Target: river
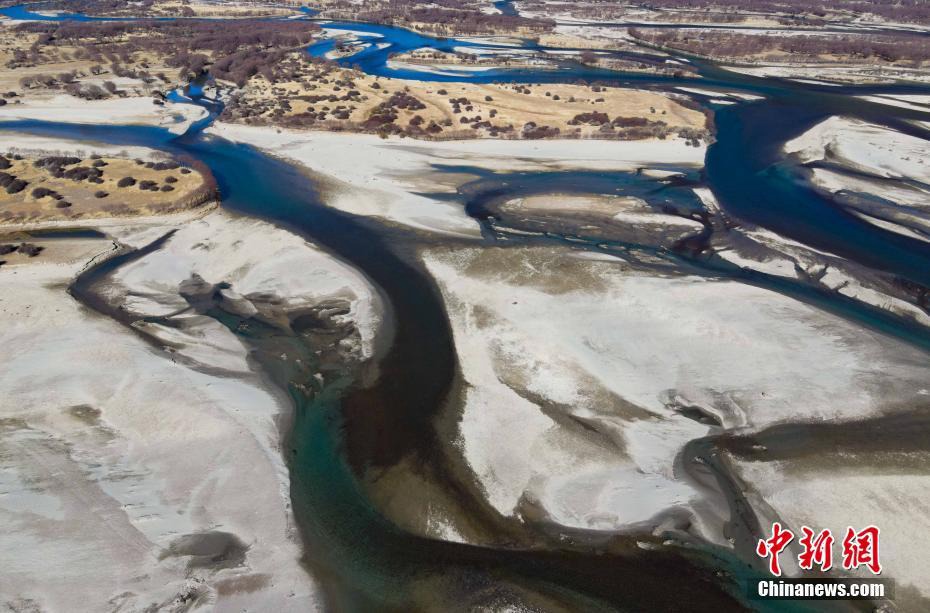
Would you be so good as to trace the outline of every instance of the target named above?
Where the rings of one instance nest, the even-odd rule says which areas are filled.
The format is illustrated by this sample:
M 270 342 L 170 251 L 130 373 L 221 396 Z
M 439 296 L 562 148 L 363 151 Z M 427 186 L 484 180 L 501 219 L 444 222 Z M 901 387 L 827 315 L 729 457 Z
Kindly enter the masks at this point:
M 435 284 L 392 229 L 324 206 L 306 173 L 250 147 L 203 134 L 207 120 L 179 138 L 158 128 L 19 121 L 0 124 L 1 129 L 91 141 L 153 147 L 173 155 L 191 157 L 208 166 L 218 181 L 224 208 L 281 225 L 321 245 L 366 274 L 389 301 L 396 331 L 376 382 L 366 388 L 347 376 L 310 398 L 291 385 L 308 375 L 297 368 L 274 366 L 271 351 L 261 338 L 245 338 L 256 350 L 272 378 L 290 392 L 296 410 L 288 444 L 294 509 L 304 535 L 308 562 L 325 584 L 330 605 L 341 610 L 407 610 L 425 600 L 436 610 L 492 605 L 502 599 L 555 603 L 570 610 L 662 610 L 691 601 L 697 610 L 732 610 L 751 606 L 743 598 L 742 578 L 755 572 L 751 561 L 722 548 L 696 543 L 688 549 L 643 549 L 628 538 L 606 548 L 602 535 L 577 533 L 569 542 L 535 542 L 518 547 L 482 547 L 427 539 L 403 531 L 380 515 L 357 478 L 361 469 L 389 465 L 410 454 L 434 469 L 446 487 L 456 491 L 456 481 L 444 474 L 432 423 L 454 381 L 456 361 L 449 324 Z M 853 96 L 874 93 L 929 93 L 930 87 L 912 85 L 828 86 L 746 76 L 688 57 L 700 78 L 611 72 L 560 59 L 556 70 L 514 69 L 436 74 L 390 66 L 389 54 L 425 47 L 501 49 L 500 45 L 441 39 L 376 24 L 328 23 L 327 28 L 358 32 L 357 39 L 377 44 L 341 62 L 384 77 L 441 81 L 557 83 L 589 79 L 612 85 L 667 89 L 678 86 L 719 87 L 763 98 L 723 107 L 707 96 L 701 101 L 715 110 L 717 136 L 708 151 L 703 179 L 728 213 L 818 249 L 834 252 L 870 268 L 887 271 L 917 284 L 930 286 L 930 245 L 869 224 L 847 213 L 783 167 L 782 144 L 832 115 L 853 116 L 930 140 L 930 134 L 907 121 L 930 120 L 930 112 L 876 105 Z M 483 220 L 491 199 L 548 191 L 649 193 L 633 175 L 577 172 L 488 176 L 462 200 L 472 216 Z M 724 275 L 773 289 L 929 349 L 927 331 L 866 305 L 756 273 L 747 273 L 680 252 L 665 255 L 714 275 Z M 713 440 L 692 444 L 684 463 L 712 452 Z M 307 351 L 295 340 L 273 348 L 294 357 Z M 702 204 L 682 193 L 673 197 L 680 206 L 700 211 Z M 329 40 L 310 47 L 309 54 L 323 55 L 333 47 Z M 734 510 L 742 504 L 739 491 L 726 491 Z M 21 6 L 0 13 L 30 17 Z M 742 533 L 745 541 L 755 529 L 750 518 Z M 603 241 L 591 241 L 590 249 L 605 249 Z M 768 446 L 777 452 L 777 432 Z M 108 274 L 106 264 L 94 274 Z

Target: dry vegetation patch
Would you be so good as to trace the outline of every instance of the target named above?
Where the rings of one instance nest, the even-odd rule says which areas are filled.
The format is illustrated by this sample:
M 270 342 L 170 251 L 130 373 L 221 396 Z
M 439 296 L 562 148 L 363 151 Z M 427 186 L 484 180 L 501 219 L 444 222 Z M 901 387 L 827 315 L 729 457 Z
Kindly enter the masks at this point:
M 555 21 L 544 17 L 536 18 L 501 14 L 497 11 L 488 11 L 490 3 L 485 0 L 432 0 L 428 3 L 417 0 L 317 0 L 313 6 L 321 9 L 320 16 L 336 20 L 361 21 L 388 24 L 446 36 L 473 35 L 477 34 L 531 36 L 550 31 L 555 27 Z
M 298 14 L 301 3 L 288 0 L 276 0 L 272 2 L 249 0 L 225 0 L 218 2 L 207 0 L 141 0 L 129 2 L 125 0 L 44 0 L 38 10 L 61 11 L 73 13 L 80 13 L 91 16 L 114 17 L 180 17 L 184 18 L 201 17 L 221 18 L 262 17 L 278 17 Z M 6 0 L 4 4 L 21 4 L 23 0 Z
M 631 28 L 630 33 L 634 38 L 650 44 L 669 49 L 674 49 L 722 60 L 732 59 L 756 61 L 761 63 L 792 61 L 836 63 L 898 64 L 909 67 L 921 67 L 930 61 L 930 41 L 923 35 L 906 33 L 884 34 L 783 35 L 775 34 L 758 34 L 717 30 L 704 30 L 682 29 L 673 31 L 644 28 Z
M 0 157 L 0 223 L 5 224 L 120 216 L 148 215 L 174 212 L 191 208 L 216 198 L 216 186 L 206 169 L 196 169 L 173 160 L 148 161 L 96 156 L 86 158 L 64 155 L 22 155 L 9 153 Z
M 707 127 L 704 113 L 662 93 L 589 85 L 560 84 L 544 85 L 454 83 L 441 84 L 378 78 L 323 62 L 311 64 L 293 59 L 279 66 L 288 75 L 276 74 L 273 83 L 262 76 L 251 79 L 243 90 L 233 95 L 221 119 L 259 125 L 277 125 L 328 130 L 357 131 L 438 139 L 495 137 L 500 138 L 544 138 L 548 137 L 637 139 L 680 135 L 692 141 L 705 137 Z
M 16 88 L 30 96 L 60 90 L 86 99 L 100 99 L 116 96 L 151 94 L 172 87 L 180 81 L 190 80 L 208 70 L 218 78 L 241 84 L 260 71 L 267 71 L 287 53 L 310 43 L 319 28 L 316 24 L 304 21 L 275 21 L 246 19 L 222 21 L 191 20 L 170 21 L 98 22 L 31 22 L 0 30 L 0 56 L 5 70 L 0 71 L 0 90 Z
M 840 2 L 825 2 L 818 0 L 651 0 L 647 3 L 619 2 L 612 0 L 520 0 L 520 10 L 530 14 L 559 14 L 590 21 L 620 20 L 643 21 L 644 15 L 655 17 L 657 21 L 689 23 L 701 22 L 758 23 L 762 18 L 786 25 L 800 24 L 813 26 L 822 25 L 829 21 L 848 21 L 875 20 L 910 23 L 927 23 L 930 19 L 930 5 L 924 0 L 844 0 Z

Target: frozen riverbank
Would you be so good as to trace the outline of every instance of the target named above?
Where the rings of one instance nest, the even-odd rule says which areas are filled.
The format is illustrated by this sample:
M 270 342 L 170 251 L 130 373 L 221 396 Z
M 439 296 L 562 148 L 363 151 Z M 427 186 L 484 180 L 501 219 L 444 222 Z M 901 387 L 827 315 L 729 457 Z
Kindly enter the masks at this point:
M 166 103 L 162 105 L 155 105 L 152 98 L 122 98 L 92 101 L 84 100 L 68 95 L 63 94 L 41 99 L 30 99 L 23 103 L 0 106 L 0 121 L 30 119 L 55 122 L 62 121 L 81 124 L 112 125 L 153 125 L 163 127 L 175 134 L 183 134 L 194 123 L 207 117 L 207 110 L 196 105 Z
M 454 193 L 458 177 L 440 176 L 433 166 L 454 166 L 468 165 L 502 171 L 576 168 L 631 171 L 636 169 L 671 165 L 698 166 L 702 164 L 705 148 L 688 146 L 684 140 L 620 141 L 589 141 L 569 140 L 521 141 L 489 140 L 422 142 L 396 138 L 382 139 L 374 135 L 295 131 L 219 123 L 209 128 L 208 132 L 238 142 L 246 143 L 296 162 L 332 182 L 325 201 L 329 206 L 358 215 L 376 217 L 418 230 L 475 238 L 479 236 L 478 225 L 457 205 L 429 196 L 429 192 Z
M 651 520 L 657 526 L 681 508 L 696 516 L 695 532 L 719 542 L 721 529 L 696 490 L 675 468 L 676 458 L 687 442 L 725 428 L 752 428 L 788 421 L 842 420 L 878 414 L 891 402 L 911 400 L 928 370 L 919 363 L 919 352 L 877 335 L 865 334 L 847 322 L 775 293 L 734 282 L 712 282 L 695 277 L 659 278 L 630 269 L 620 259 L 585 256 L 569 249 L 510 249 L 429 250 L 425 255 L 428 268 L 438 280 L 451 317 L 461 368 L 467 387 L 458 421 L 459 449 L 492 503 L 502 513 L 541 518 L 574 528 L 620 530 Z M 493 433 L 510 432 L 506 445 Z
M 6 399 L 0 420 L 4 451 L 0 456 L 0 516 L 11 529 L 0 536 L 2 565 L 10 571 L 0 591 L 3 601 L 50 610 L 95 611 L 110 607 L 165 608 L 195 605 L 228 610 L 272 607 L 287 611 L 315 610 L 323 605 L 317 586 L 300 563 L 302 551 L 290 507 L 289 479 L 281 445 L 289 421 L 290 401 L 255 372 L 245 346 L 217 321 L 189 309 L 180 294 L 191 276 L 230 286 L 226 298 L 237 307 L 264 309 L 269 318 L 332 303 L 349 303 L 344 321 L 366 320 L 349 351 L 360 356 L 371 350 L 378 301 L 360 276 L 308 243 L 270 225 L 217 212 L 195 217 L 189 215 L 103 224 L 109 238 L 33 239 L 46 248 L 38 258 L 8 257 L 2 269 L 5 290 L 0 301 L 0 341 L 9 353 L 0 380 L 0 394 Z M 128 316 L 166 316 L 171 326 L 139 325 L 141 334 L 86 309 L 65 291 L 70 281 L 89 264 L 116 252 L 114 239 L 125 249 L 147 245 L 170 230 L 176 232 L 163 246 L 117 272 L 102 294 L 108 302 Z

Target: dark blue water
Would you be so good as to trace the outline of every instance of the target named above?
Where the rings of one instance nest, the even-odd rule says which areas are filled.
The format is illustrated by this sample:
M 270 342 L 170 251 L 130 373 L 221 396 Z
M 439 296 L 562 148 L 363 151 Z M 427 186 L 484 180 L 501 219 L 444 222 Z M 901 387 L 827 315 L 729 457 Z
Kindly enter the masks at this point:
M 930 287 L 930 244 L 876 227 L 851 214 L 801 180 L 790 165 L 782 163 L 781 146 L 785 141 L 801 134 L 809 127 L 837 112 L 823 96 L 804 105 L 800 100 L 780 96 L 771 101 L 721 109 L 716 114 L 717 142 L 709 148 L 706 160 L 707 181 L 724 208 L 732 214 L 808 245 L 846 257 L 869 267 L 893 273 Z M 868 121 L 886 123 L 889 110 L 854 105 L 843 110 Z
M 501 45 L 487 44 L 451 38 L 438 38 L 420 34 L 403 28 L 378 24 L 332 22 L 322 24 L 325 29 L 329 30 L 358 33 L 352 38 L 372 46 L 351 56 L 338 60 L 339 63 L 348 67 L 356 67 L 369 74 L 387 77 L 416 80 L 428 80 L 440 82 L 452 82 L 466 80 L 480 80 L 480 82 L 491 82 L 497 79 L 506 77 L 507 71 L 495 70 L 473 74 L 460 71 L 455 74 L 432 74 L 405 68 L 388 68 L 388 60 L 392 54 L 398 54 L 425 48 L 432 48 L 442 52 L 453 53 L 457 47 L 464 50 L 473 49 L 490 49 L 505 50 L 509 47 Z M 339 43 L 335 40 L 329 39 L 311 45 L 307 50 L 310 55 L 316 57 L 323 57 Z M 386 44 L 385 48 L 379 49 L 378 44 Z
M 494 7 L 502 14 L 508 16 L 518 16 L 519 14 L 514 4 L 514 0 L 498 0 L 494 2 Z

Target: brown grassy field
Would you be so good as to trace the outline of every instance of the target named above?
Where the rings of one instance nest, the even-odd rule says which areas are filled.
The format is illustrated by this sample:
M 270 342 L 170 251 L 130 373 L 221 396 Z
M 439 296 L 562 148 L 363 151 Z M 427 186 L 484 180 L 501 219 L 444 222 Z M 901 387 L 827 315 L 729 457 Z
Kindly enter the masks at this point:
M 103 62 L 82 57 L 81 48 L 74 45 L 44 46 L 40 55 L 23 62 L 14 62 L 15 51 L 28 51 L 39 38 L 38 34 L 17 31 L 12 28 L 0 26 L 0 92 L 16 91 L 22 99 L 46 97 L 61 92 L 61 82 L 52 87 L 45 87 L 37 82 L 24 86 L 24 82 L 31 78 L 46 75 L 55 76 L 72 74 L 76 83 L 101 87 L 109 80 L 118 85 L 118 95 L 143 96 L 164 88 L 170 83 L 177 83 L 181 75 L 178 68 L 167 65 L 163 56 L 145 51 L 135 52 L 130 55 L 129 67 L 142 67 L 152 75 L 164 75 L 165 79 L 153 78 L 148 82 L 140 78 L 117 77 L 112 71 L 112 67 Z
M 583 85 L 438 84 L 371 77 L 356 71 L 320 65 L 309 72 L 303 70 L 297 78 L 270 83 L 261 76 L 251 79 L 235 102 L 228 107 L 223 120 L 329 130 L 363 131 L 437 138 L 523 137 L 528 135 L 527 126 L 545 127 L 551 132 L 544 136 L 571 137 L 632 138 L 662 137 L 684 133 L 690 137 L 704 135 L 707 119 L 702 112 L 689 108 L 670 96 L 657 92 Z M 392 122 L 378 123 L 387 116 L 395 116 Z M 540 137 L 538 130 L 529 137 Z M 604 125 L 605 115 L 610 127 Z
M 213 179 L 203 171 L 184 166 L 172 161 L 152 162 L 111 157 L 70 158 L 59 156 L 14 156 L 9 154 L 0 158 L 0 187 L 0 223 L 7 224 L 76 220 L 90 218 L 163 214 L 191 208 L 212 199 L 216 195 Z

